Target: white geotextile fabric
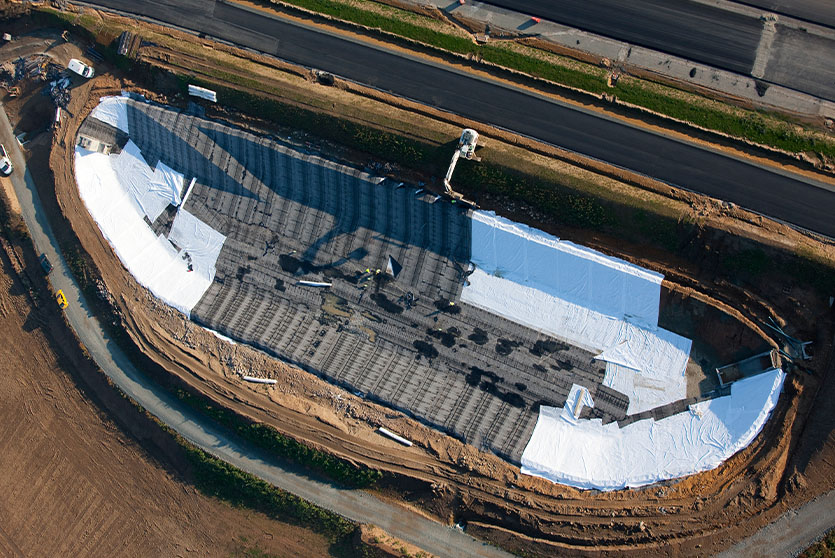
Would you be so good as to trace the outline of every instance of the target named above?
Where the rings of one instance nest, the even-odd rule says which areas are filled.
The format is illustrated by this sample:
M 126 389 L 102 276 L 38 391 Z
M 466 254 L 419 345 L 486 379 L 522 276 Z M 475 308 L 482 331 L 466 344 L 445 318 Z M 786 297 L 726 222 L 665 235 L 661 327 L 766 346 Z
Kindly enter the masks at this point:
M 594 408 L 594 403 L 589 390 L 585 387 L 577 384 L 573 384 L 565 403 L 561 415 L 563 419 L 573 423 L 577 421 L 577 418 L 580 414 L 585 406 Z
M 541 407 L 539 418 L 531 439 L 522 456 L 522 472 L 578 488 L 608 490 L 635 487 L 684 476 L 714 468 L 750 443 L 762 428 L 777 402 L 785 376 L 781 370 L 773 370 L 733 383 L 730 395 L 703 402 L 693 406 L 693 412 L 680 413 L 658 421 L 647 419 L 619 428 L 616 422 L 603 426 L 600 419 L 571 422 L 561 417 L 561 407 Z
M 596 353 L 608 364 L 604 384 L 629 396 L 629 413 L 636 413 L 684 398 L 686 394 L 685 371 L 691 347 L 691 340 L 657 327 L 661 275 L 617 259 L 485 212 L 474 212 L 472 222 L 472 261 L 476 267 L 462 291 L 461 300 Z
M 152 169 L 144 159 L 139 148 L 132 140 L 128 140 L 121 152 L 115 156 L 114 170 L 119 178 L 120 183 L 134 198 L 145 214 L 153 222 L 169 204 L 176 205 L 180 204 L 184 178 L 182 174 L 175 171 L 166 165 L 162 161 L 158 161 L 156 168 Z
M 162 236 L 157 237 L 144 220 L 150 195 L 136 199 L 137 191 L 143 191 L 136 176 L 118 174 L 126 169 L 136 169 L 134 160 L 129 166 L 119 162 L 120 155 L 110 156 L 76 147 L 75 163 L 76 179 L 81 197 L 91 215 L 123 264 L 138 281 L 164 302 L 188 315 L 214 279 L 215 264 L 225 237 L 181 209 L 172 226 L 172 233 L 177 239 L 178 247 L 191 253 L 193 271 L 188 271 L 188 263 L 181 252 Z M 147 178 L 156 175 L 143 169 L 142 174 Z M 172 171 L 163 170 L 163 175 L 170 178 Z M 145 188 L 145 192 L 152 192 L 153 188 Z
M 203 278 L 211 284 L 216 273 L 215 264 L 226 237 L 187 211 L 181 208 L 174 219 L 168 239 L 181 250 L 181 256 L 191 262 L 194 274 Z
M 127 112 L 127 98 L 123 96 L 110 96 L 100 98 L 100 102 L 92 111 L 91 116 L 101 121 L 111 125 L 128 134 L 129 134 L 129 128 Z
M 606 369 L 602 385 L 606 386 L 629 396 L 629 403 L 626 411 L 628 415 L 634 414 L 653 409 L 671 402 L 686 398 L 686 380 L 682 378 L 653 378 L 637 372 L 631 368 L 607 362 Z
M 653 328 L 657 326 L 660 289 L 663 275 L 569 242 L 519 223 L 515 223 L 490 212 L 477 211 L 472 213 L 472 239 L 471 261 L 484 272 L 554 296 L 604 315 Z

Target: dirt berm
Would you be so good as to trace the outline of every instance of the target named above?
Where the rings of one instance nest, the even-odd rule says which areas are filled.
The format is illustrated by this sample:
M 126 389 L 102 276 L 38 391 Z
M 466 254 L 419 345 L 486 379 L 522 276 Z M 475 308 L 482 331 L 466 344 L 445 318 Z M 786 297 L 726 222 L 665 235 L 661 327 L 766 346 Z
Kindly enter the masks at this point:
M 766 304 L 761 294 L 720 281 L 706 288 L 691 267 L 640 246 L 629 246 L 586 230 L 572 237 L 667 273 L 663 304 L 667 318 L 679 320 L 718 352 L 763 340 L 747 326 L 769 314 L 790 322 L 803 333 L 814 332 L 817 350 L 809 372 L 789 375 L 780 403 L 760 437 L 718 469 L 662 485 L 610 493 L 584 492 L 520 474 L 519 470 L 496 457 L 476 450 L 391 410 L 353 396 L 321 380 L 245 346 L 229 344 L 192 323 L 138 286 L 118 261 L 80 200 L 73 174 L 73 148 L 76 129 L 101 96 L 131 86 L 104 75 L 75 90 L 69 111 L 74 117 L 64 122 L 53 138 L 48 163 L 34 169 L 46 205 L 64 225 L 57 227 L 63 242 L 79 241 L 98 269 L 129 340 L 148 359 L 144 368 L 168 386 L 184 385 L 253 420 L 262 421 L 293 438 L 346 459 L 388 473 L 375 489 L 381 497 L 394 499 L 446 522 L 466 522 L 468 532 L 515 551 L 537 556 L 604 555 L 613 556 L 708 555 L 750 533 L 791 506 L 802 502 L 835 485 L 831 416 L 820 409 L 835 396 L 832 376 L 832 317 L 809 290 L 797 285 L 791 296 L 782 295 L 780 305 Z M 236 379 L 238 371 L 250 371 L 279 380 L 275 388 L 249 388 Z M 415 441 L 414 448 L 405 449 L 376 435 L 373 429 L 383 424 Z

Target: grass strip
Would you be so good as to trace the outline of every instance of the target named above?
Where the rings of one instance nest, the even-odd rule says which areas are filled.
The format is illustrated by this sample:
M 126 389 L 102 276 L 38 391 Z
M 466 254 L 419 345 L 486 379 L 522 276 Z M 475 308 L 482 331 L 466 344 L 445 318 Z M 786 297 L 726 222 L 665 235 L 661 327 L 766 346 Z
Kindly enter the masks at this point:
M 286 521 L 291 520 L 296 523 L 328 537 L 333 542 L 350 537 L 357 527 L 355 523 L 333 512 L 326 510 L 290 493 L 280 489 L 261 479 L 209 454 L 178 437 L 191 466 L 195 484 L 203 493 L 226 501 L 236 506 L 243 506 L 260 511 L 272 517 Z
M 203 397 L 178 389 L 174 394 L 183 402 L 256 446 L 284 459 L 324 474 L 329 478 L 343 485 L 355 488 L 367 488 L 382 478 L 383 474 L 378 470 L 364 467 L 360 467 L 322 451 L 317 450 L 279 432 L 269 425 L 248 421 L 233 411 L 210 403 Z

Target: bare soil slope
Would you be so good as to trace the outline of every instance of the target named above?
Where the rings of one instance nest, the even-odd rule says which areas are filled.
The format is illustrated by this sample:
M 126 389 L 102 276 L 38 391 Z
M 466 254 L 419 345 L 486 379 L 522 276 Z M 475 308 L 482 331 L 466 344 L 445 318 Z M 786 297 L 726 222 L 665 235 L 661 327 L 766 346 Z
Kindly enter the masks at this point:
M 67 369 L 68 356 L 56 350 L 56 345 L 72 351 L 73 338 L 52 336 L 62 329 L 61 317 L 53 305 L 47 303 L 39 309 L 32 306 L 19 279 L 9 274 L 9 261 L 4 251 L 0 256 L 0 494 L 0 556 L 230 556 L 242 543 L 241 537 L 276 556 L 328 555 L 328 541 L 302 528 L 282 524 L 257 513 L 239 509 L 203 496 L 150 458 L 147 452 L 103 414 L 76 383 L 77 370 Z
M 99 270 L 131 340 L 164 373 L 244 415 L 270 424 L 288 435 L 352 461 L 389 472 L 380 492 L 419 506 L 445 521 L 467 521 L 469 532 L 535 556 L 596 555 L 603 550 L 609 555 L 706 555 L 751 532 L 786 509 L 786 504 L 803 501 L 835 484 L 832 468 L 831 413 L 825 414 L 817 396 L 819 387 L 831 385 L 831 318 L 822 316 L 819 306 L 806 310 L 816 300 L 783 295 L 781 312 L 793 318 L 805 331 L 817 330 L 816 375 L 796 374 L 789 378 L 778 409 L 760 437 L 721 468 L 664 486 L 605 494 L 582 492 L 518 474 L 518 469 L 392 411 L 346 393 L 314 377 L 243 346 L 226 344 L 154 299 L 129 276 L 102 237 L 79 198 L 72 167 L 72 149 L 78 125 L 102 96 L 131 86 L 104 75 L 74 91 L 70 121 L 65 121 L 52 140 L 49 164 L 33 167 L 46 205 L 57 219 L 68 219 L 58 233 L 66 242 L 77 238 Z M 648 251 L 588 232 L 577 239 L 631 255 L 633 260 L 667 273 L 670 304 L 691 304 L 688 299 L 723 308 L 715 299 L 735 301 L 735 309 L 723 306 L 741 325 L 772 310 L 761 297 L 735 285 L 713 284 L 706 296 L 689 262 L 664 261 Z M 240 383 L 235 374 L 244 370 L 278 379 L 277 388 L 251 388 Z M 415 441 L 414 448 L 404 449 L 374 434 L 374 427 L 383 424 Z M 714 329 L 715 343 L 742 336 L 747 326 L 733 324 Z

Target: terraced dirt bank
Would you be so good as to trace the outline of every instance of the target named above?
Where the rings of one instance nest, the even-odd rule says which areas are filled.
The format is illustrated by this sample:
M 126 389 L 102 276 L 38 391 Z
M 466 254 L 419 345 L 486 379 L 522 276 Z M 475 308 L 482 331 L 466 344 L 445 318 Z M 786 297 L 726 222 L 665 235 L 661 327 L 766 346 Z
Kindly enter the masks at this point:
M 105 76 L 75 94 L 71 111 L 75 118 L 60 128 L 50 156 L 58 201 L 74 232 L 100 271 L 134 343 L 166 372 L 242 414 L 270 423 L 289 435 L 350 459 L 388 472 L 379 490 L 417 503 L 441 518 L 467 521 L 469 531 L 531 554 L 553 555 L 555 545 L 564 553 L 584 554 L 606 549 L 616 554 L 655 554 L 662 543 L 690 554 L 709 553 L 776 514 L 793 500 L 799 501 L 832 482 L 832 471 L 826 464 L 828 431 L 815 410 L 807 422 L 818 389 L 831 367 L 829 352 L 831 334 L 824 296 L 801 281 L 763 268 L 752 255 L 744 284 L 734 285 L 722 277 L 729 274 L 724 256 L 729 251 L 761 250 L 768 262 L 791 258 L 784 250 L 814 245 L 821 255 L 831 249 L 774 224 L 759 226 L 729 217 L 720 205 L 676 192 L 676 200 L 611 182 L 612 178 L 571 170 L 560 164 L 559 179 L 578 189 L 597 188 L 605 201 L 605 186 L 618 187 L 620 202 L 629 192 L 632 204 L 644 203 L 676 215 L 689 215 L 692 221 L 676 228 L 694 232 L 677 256 L 663 247 L 648 248 L 634 239 L 616 240 L 604 231 L 565 227 L 547 214 L 508 198 L 479 192 L 481 203 L 543 228 L 665 272 L 669 279 L 666 305 L 666 319 L 679 321 L 685 306 L 696 305 L 706 314 L 719 305 L 744 321 L 769 315 L 787 320 L 798 336 L 817 338 L 819 351 L 812 364 L 817 375 L 796 374 L 789 381 L 780 406 L 759 440 L 720 469 L 666 486 L 604 495 L 583 493 L 527 477 L 495 457 L 478 452 L 391 411 L 338 392 L 336 388 L 242 346 L 229 346 L 188 322 L 137 288 L 103 241 L 78 197 L 70 162 L 76 127 L 102 95 L 118 91 L 123 84 Z M 386 112 L 411 123 L 412 134 L 434 134 L 437 142 L 456 137 L 459 123 L 435 124 L 425 116 L 386 107 Z M 278 379 L 282 393 L 273 397 L 226 379 L 238 369 L 257 368 Z M 736 345 L 746 329 L 725 318 L 689 324 L 711 341 L 733 338 Z M 406 452 L 377 438 L 370 425 L 387 424 L 417 441 L 417 449 Z M 489 148 L 511 152 L 499 133 L 488 134 Z M 165 73 L 148 72 L 162 88 L 178 84 Z M 638 213 L 634 205 L 610 205 L 630 218 Z M 339 90 L 315 87 L 325 95 L 345 95 Z M 310 82 L 301 78 L 296 87 L 310 90 Z M 742 232 L 743 239 L 726 234 L 727 229 Z M 314 138 L 297 134 L 297 140 L 319 142 Z M 357 157 L 356 152 L 338 151 L 340 155 Z M 782 292 L 787 281 L 791 283 L 788 296 Z M 238 120 L 266 127 L 274 124 Z M 529 158 L 518 166 L 530 169 Z M 379 122 L 366 113 L 365 122 Z M 651 212 L 643 218 L 653 226 Z M 543 167 L 554 164 L 541 157 Z
M 345 556 L 354 547 L 349 541 L 335 546 L 328 537 L 252 510 L 240 509 L 195 490 L 193 470 L 184 451 L 171 437 L 108 384 L 106 378 L 86 356 L 51 299 L 31 244 L 18 241 L 21 229 L 9 231 L 9 214 L 3 209 L 3 229 L 0 233 L 0 340 L 3 355 L 0 373 L 0 487 L 7 496 L 0 504 L 0 556 L 135 556 L 139 555 L 236 557 L 260 550 L 272 556 L 298 556 L 309 552 L 319 556 Z

